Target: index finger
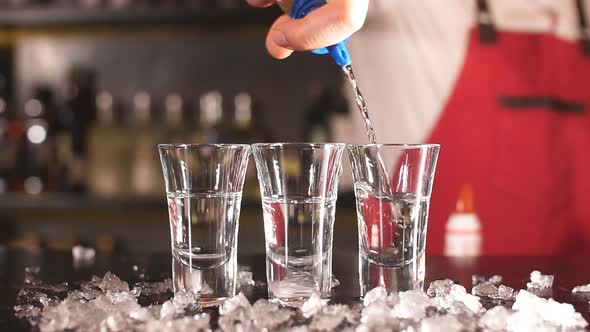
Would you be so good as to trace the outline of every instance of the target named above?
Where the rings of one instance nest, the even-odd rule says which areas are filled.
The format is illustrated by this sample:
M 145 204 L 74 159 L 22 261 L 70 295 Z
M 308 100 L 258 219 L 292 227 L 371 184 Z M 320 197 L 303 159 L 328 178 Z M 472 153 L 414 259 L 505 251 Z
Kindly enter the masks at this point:
M 246 0 L 249 5 L 256 7 L 260 7 L 262 8 L 270 6 L 274 4 L 275 2 L 275 0 Z

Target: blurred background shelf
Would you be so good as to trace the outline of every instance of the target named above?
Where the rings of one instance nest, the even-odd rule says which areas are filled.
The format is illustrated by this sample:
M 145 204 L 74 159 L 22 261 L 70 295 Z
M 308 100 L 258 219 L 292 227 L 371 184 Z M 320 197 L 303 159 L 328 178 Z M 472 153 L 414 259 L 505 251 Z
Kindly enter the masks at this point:
M 197 9 L 185 8 L 157 7 L 122 9 L 116 9 L 100 8 L 90 9 L 59 7 L 38 7 L 34 8 L 14 9 L 0 9 L 0 27 L 7 28 L 36 28 L 59 27 L 91 27 L 98 26 L 102 27 L 156 25 L 212 25 L 233 26 L 247 24 L 270 24 L 281 13 L 278 8 L 263 10 L 252 8 L 223 8 L 211 9 L 205 8 Z
M 167 213 L 166 199 L 163 197 L 131 197 L 127 198 L 119 197 L 103 197 L 86 194 L 66 193 L 44 193 L 37 195 L 33 195 L 21 193 L 12 193 L 0 195 L 0 215 L 9 211 L 7 210 L 25 210 L 25 212 L 45 211 L 52 210 L 56 212 L 79 210 L 102 210 L 103 212 L 112 211 L 123 211 L 128 213 L 137 212 L 145 212 L 154 211 Z M 338 199 L 338 207 L 341 209 L 354 209 L 354 193 L 342 193 Z M 259 199 L 243 199 L 241 204 L 242 210 L 251 211 L 261 210 L 261 203 Z
M 66 193 L 45 193 L 38 195 L 21 194 L 15 193 L 0 196 L 0 209 L 4 211 L 9 209 L 44 210 L 70 210 L 93 209 L 126 210 L 153 210 L 166 211 L 166 203 L 164 198 L 154 198 L 139 197 L 125 198 L 103 197 L 93 196 L 84 194 Z
M 329 57 L 317 56 L 307 52 L 298 52 L 285 61 L 278 61 L 269 56 L 264 46 L 266 30 L 281 11 L 275 6 L 265 9 L 249 8 L 245 0 L 0 0 L 0 245 L 10 248 L 70 250 L 75 244 L 86 244 L 107 251 L 133 251 L 168 252 L 170 247 L 169 226 L 163 180 L 156 145 L 162 143 L 243 143 L 299 141 L 328 142 L 333 139 L 329 124 L 334 117 L 348 116 L 348 106 L 343 95 L 342 72 Z M 241 250 L 256 252 L 264 250 L 262 211 L 254 164 L 251 160 L 246 178 L 239 224 L 254 229 L 239 240 Z M 350 185 L 338 199 L 337 223 L 350 235 L 356 223 L 354 200 Z

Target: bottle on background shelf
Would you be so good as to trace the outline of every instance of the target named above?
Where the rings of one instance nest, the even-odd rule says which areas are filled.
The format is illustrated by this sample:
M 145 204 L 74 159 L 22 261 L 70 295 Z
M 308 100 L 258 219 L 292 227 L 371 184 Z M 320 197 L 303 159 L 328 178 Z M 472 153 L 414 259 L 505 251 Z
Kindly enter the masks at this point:
M 88 166 L 86 176 L 86 180 L 90 192 L 97 195 L 113 197 L 131 193 L 130 189 L 129 176 L 132 159 L 130 152 L 134 147 L 133 138 L 117 116 L 117 104 L 112 94 L 107 91 L 102 91 L 96 96 L 97 121 L 90 131 L 88 141 Z
M 164 193 L 164 185 L 161 179 L 161 169 L 157 147 L 158 144 L 162 142 L 164 136 L 163 128 L 155 125 L 153 119 L 154 111 L 152 97 L 146 91 L 139 91 L 133 97 L 132 132 L 134 135 L 133 160 L 131 168 L 131 187 L 134 193 L 143 196 L 156 196 Z
M 46 191 L 55 190 L 56 170 L 57 163 L 55 150 L 54 137 L 50 131 L 51 127 L 50 122 L 52 118 L 51 112 L 52 98 L 45 88 L 37 88 L 34 93 L 33 97 L 25 101 L 23 109 L 24 125 L 24 133 L 20 140 L 17 155 L 17 165 L 16 174 L 17 190 L 30 194 L 39 194 Z
M 481 228 L 481 224 L 474 208 L 474 196 L 472 187 L 466 184 L 462 187 L 457 201 L 456 210 L 449 218 L 446 225 L 445 234 L 445 241 L 444 252 L 445 256 L 460 257 L 473 257 L 481 255 L 482 241 Z
M 259 120 L 263 118 L 260 113 L 260 105 L 248 92 L 240 92 L 234 96 L 234 106 L 232 132 L 233 142 L 245 144 L 271 142 L 272 138 L 267 129 Z M 247 200 L 255 200 L 259 199 L 260 195 L 256 173 L 256 168 L 253 158 L 250 158 L 243 191 L 244 198 Z
M 201 95 L 199 101 L 200 108 L 199 120 L 201 129 L 202 127 L 201 138 L 197 140 L 204 143 L 218 143 L 220 139 L 220 123 L 223 117 L 223 99 L 222 94 L 218 91 L 211 91 Z
M 15 119 L 9 100 L 8 94 L 6 90 L 6 81 L 3 75 L 0 75 L 0 162 L 0 194 L 4 194 L 11 190 L 14 177 L 14 173 L 16 165 L 16 159 L 18 143 L 23 131 L 22 124 Z
M 185 120 L 185 102 L 181 95 L 174 93 L 166 95 L 164 102 L 164 121 L 166 125 L 165 143 L 177 144 L 186 143 L 189 135 Z
M 88 141 L 87 143 L 88 133 L 96 118 L 96 75 L 94 70 L 80 67 L 74 67 L 70 73 L 67 102 L 66 107 L 71 116 L 72 122 L 71 130 L 72 152 L 73 157 L 69 170 L 71 190 L 75 192 L 83 192 L 86 190 L 85 185 L 86 164 Z
M 320 143 L 332 141 L 333 137 L 332 131 L 330 123 L 334 115 L 343 113 L 347 113 L 347 108 L 344 100 L 319 81 L 314 81 L 309 84 L 307 94 L 307 105 L 305 111 L 304 138 L 309 142 L 316 142 Z

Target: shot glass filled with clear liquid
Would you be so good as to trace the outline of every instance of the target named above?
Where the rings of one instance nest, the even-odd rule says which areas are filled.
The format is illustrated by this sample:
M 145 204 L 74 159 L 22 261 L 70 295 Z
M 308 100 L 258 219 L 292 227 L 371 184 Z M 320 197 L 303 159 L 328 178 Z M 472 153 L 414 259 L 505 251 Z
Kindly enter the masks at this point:
M 284 144 L 254 144 L 253 148 L 261 192 L 264 222 L 266 253 L 266 265 L 269 296 L 289 306 L 299 306 L 315 293 L 324 298 L 329 298 L 331 289 L 332 243 L 338 180 L 341 170 L 341 161 L 345 144 L 320 144 L 286 143 Z
M 361 296 L 374 287 L 383 286 L 390 292 L 422 289 L 425 275 L 425 252 L 429 205 L 439 149 L 439 145 L 404 145 L 369 144 L 348 146 L 353 173 L 357 212 L 359 240 L 359 277 Z
M 189 145 L 158 145 L 166 185 L 172 253 L 172 268 L 174 292 L 188 292 L 193 294 L 201 306 L 219 305 L 222 301 L 235 295 L 236 289 L 237 259 L 237 239 L 242 191 L 250 150 L 250 145 L 217 144 Z

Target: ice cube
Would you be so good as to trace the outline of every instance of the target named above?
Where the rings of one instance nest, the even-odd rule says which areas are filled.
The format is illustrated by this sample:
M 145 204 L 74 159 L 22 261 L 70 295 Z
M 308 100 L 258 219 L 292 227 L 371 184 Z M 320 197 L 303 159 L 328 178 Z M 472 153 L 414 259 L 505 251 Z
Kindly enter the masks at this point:
M 515 303 L 513 305 L 513 309 L 518 311 L 511 316 L 508 322 L 508 329 L 513 330 L 523 330 L 549 324 L 564 329 L 582 329 L 588 326 L 587 321 L 582 317 L 580 313 L 576 312 L 571 304 L 557 302 L 552 299 L 547 300 L 537 296 L 525 290 L 522 290 L 517 294 Z
M 265 299 L 259 299 L 259 300 L 255 302 L 252 306 L 252 312 L 263 314 L 269 314 L 278 310 L 279 310 L 279 305 L 273 302 L 271 302 Z
M 58 304 L 59 303 L 59 299 L 54 297 L 41 297 L 39 300 L 43 307 L 53 306 Z
M 210 331 L 210 318 L 208 314 L 202 314 L 192 317 L 185 317 L 173 320 L 165 321 L 151 321 L 146 324 L 143 330 L 146 332 L 187 332 Z
M 450 291 L 451 287 L 454 283 L 452 280 L 448 279 L 443 279 L 445 280 L 436 280 L 432 282 L 431 283 L 427 291 L 427 295 L 431 297 L 448 295 Z
M 232 311 L 221 316 L 218 321 L 218 324 L 221 330 L 227 332 L 254 331 L 253 323 L 251 319 L 251 313 L 249 309 L 242 306 L 238 306 Z
M 538 271 L 533 271 L 530 275 L 530 280 L 531 280 L 527 285 L 527 289 L 532 290 L 541 290 L 548 289 L 552 288 L 554 277 L 554 275 L 545 275 Z
M 399 303 L 400 299 L 399 294 L 395 293 L 390 293 L 387 297 L 386 302 L 388 306 L 393 307 Z
M 479 275 L 472 275 L 472 286 L 475 286 L 482 283 L 489 283 L 494 285 L 497 286 L 502 282 L 502 276 L 498 275 L 494 275 L 490 277 Z
M 476 296 L 493 298 L 497 297 L 498 293 L 498 288 L 494 285 L 490 283 L 486 282 L 477 285 L 473 287 L 471 293 Z
M 388 294 L 386 289 L 382 286 L 377 286 L 366 293 L 363 298 L 363 302 L 364 306 L 367 306 L 375 302 L 379 301 L 386 302 Z
M 160 317 L 163 319 L 169 319 L 183 314 L 189 307 L 196 306 L 196 300 L 195 296 L 191 293 L 187 292 L 177 292 L 173 298 L 163 303 L 160 313 Z
M 512 309 L 517 310 L 523 310 L 535 312 L 540 312 L 546 302 L 546 300 L 535 295 L 525 290 L 521 290 L 517 293 L 515 301 L 513 304 Z
M 486 331 L 502 331 L 506 330 L 508 319 L 512 314 L 510 310 L 502 306 L 497 306 L 492 308 L 483 314 L 479 321 L 479 327 Z
M 430 306 L 430 298 L 423 291 L 413 290 L 403 292 L 399 293 L 399 302 L 393 309 L 393 313 L 396 317 L 408 319 L 417 320 L 424 318 L 426 315 L 425 308 Z
M 114 292 L 129 291 L 129 285 L 110 272 L 106 272 L 104 276 L 101 280 L 94 280 L 99 288 L 104 292 L 110 291 Z
M 506 300 L 511 300 L 513 297 L 514 293 L 514 289 L 510 287 L 504 285 L 500 285 L 498 288 L 497 297 L 496 296 L 497 299 Z
M 15 315 L 18 318 L 32 318 L 36 317 L 40 314 L 41 310 L 33 305 L 31 304 L 24 304 L 20 305 L 15 305 L 13 309 L 14 309 Z
M 48 297 L 47 294 L 28 289 L 21 289 L 17 295 L 17 303 L 22 304 L 32 304 L 36 302 L 40 302 L 44 299 Z
M 583 285 L 577 286 L 572 289 L 572 293 L 590 293 L 590 284 L 585 284 L 587 285 Z
M 229 299 L 228 299 L 220 306 L 219 311 L 220 315 L 225 315 L 232 312 L 238 308 L 243 308 L 247 310 L 251 309 L 251 304 L 250 304 L 248 299 L 244 296 L 244 294 L 240 292 L 239 294 Z
M 300 309 L 302 313 L 305 318 L 309 318 L 315 314 L 320 310 L 323 308 L 326 303 L 316 292 L 314 292 L 309 299 L 306 300 L 303 304 Z
M 141 294 L 142 289 L 139 287 L 134 287 L 130 292 L 132 296 L 137 297 L 139 297 Z
M 143 307 L 132 311 L 129 313 L 129 317 L 133 320 L 141 322 L 145 322 L 150 321 L 156 319 L 153 314 L 148 308 Z
M 462 303 L 474 313 L 477 314 L 483 311 L 483 308 L 481 303 L 479 297 L 469 294 L 468 294 L 463 286 L 454 284 L 451 288 L 449 295 L 450 300 L 460 302 Z
M 253 273 L 248 271 L 240 271 L 238 274 L 238 278 L 239 288 L 243 288 L 255 285 L 255 281 L 253 279 Z
M 285 326 L 291 321 L 291 319 L 294 315 L 293 311 L 289 309 L 280 309 L 277 305 L 276 309 L 270 312 L 265 310 L 270 310 L 271 306 L 267 306 L 263 309 L 261 309 L 261 306 L 255 304 L 252 308 L 251 313 L 252 324 L 256 330 L 263 331 L 270 331 L 275 330 L 280 327 Z
M 465 314 L 466 315 L 473 316 L 474 314 L 463 302 L 457 301 L 452 301 L 448 306 L 446 309 L 446 313 L 448 313 L 454 315 L 461 315 Z
M 141 290 L 141 294 L 149 297 L 150 296 L 161 295 L 167 293 L 173 292 L 172 280 L 169 278 L 161 282 L 140 282 L 135 284 L 135 287 L 137 287 Z
M 502 283 L 502 276 L 498 275 L 492 275 L 488 280 L 488 282 L 497 286 Z
M 556 326 L 558 326 L 566 330 L 569 329 L 582 329 L 588 326 L 588 324 L 581 314 L 576 312 L 572 304 L 564 303 L 560 303 L 550 298 L 546 303 L 542 313 L 544 321 Z
M 170 300 L 163 303 L 161 309 L 160 313 L 160 317 L 163 319 L 170 319 L 177 315 L 177 309 L 172 300 Z
M 188 306 L 196 303 L 196 299 L 194 295 L 192 293 L 188 292 L 177 292 L 173 298 L 172 301 L 180 307 L 186 307 Z
M 314 315 L 310 325 L 311 330 L 316 331 L 332 331 L 341 330 L 342 324 L 355 324 L 358 320 L 356 313 L 352 311 L 347 305 L 336 304 L 338 305 L 331 305 L 323 307 L 319 312 Z
M 442 316 L 436 316 L 427 318 L 421 321 L 419 332 L 436 332 L 440 331 L 451 332 L 458 332 L 463 330 L 463 324 L 455 317 L 451 315 L 446 315 Z
M 131 322 L 126 319 L 126 317 L 119 313 L 109 315 L 105 320 L 101 321 L 101 330 L 105 331 L 114 332 L 120 332 L 129 331 L 131 328 Z
M 361 323 L 357 328 L 357 332 L 391 330 L 399 330 L 399 326 L 400 322 L 398 318 L 394 316 L 390 307 L 384 301 L 375 301 L 362 309 L 360 321 Z

